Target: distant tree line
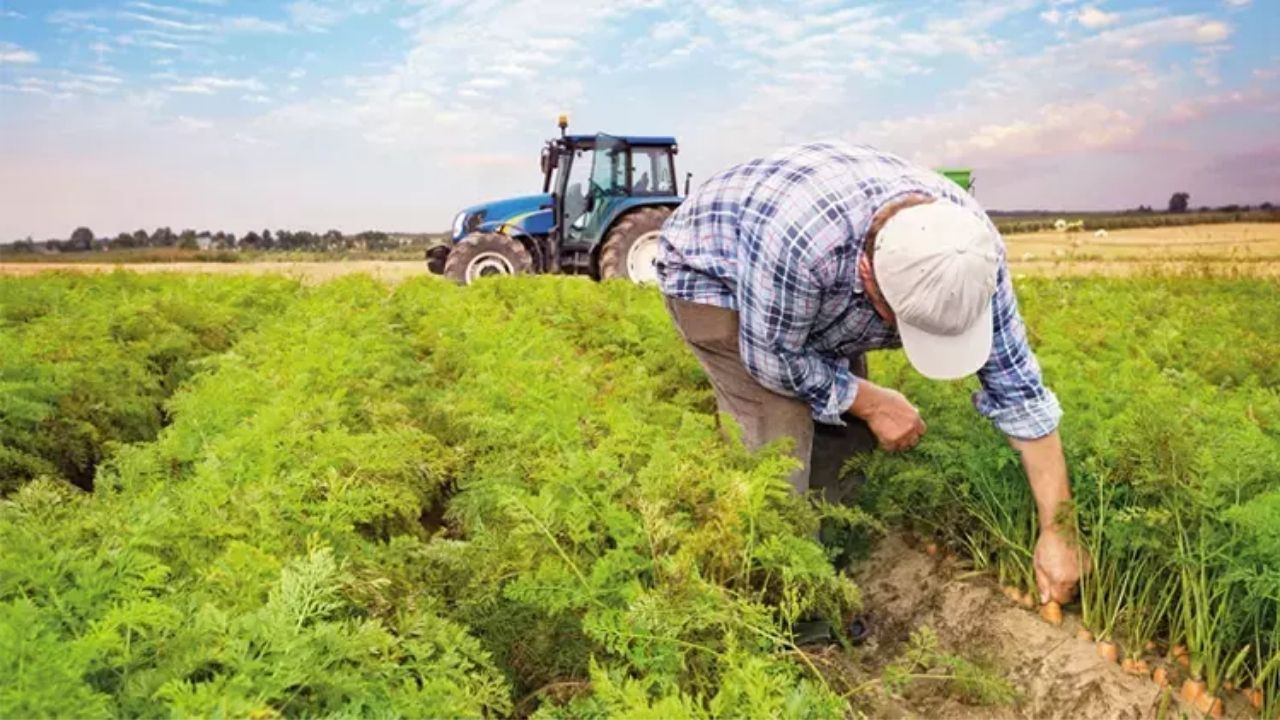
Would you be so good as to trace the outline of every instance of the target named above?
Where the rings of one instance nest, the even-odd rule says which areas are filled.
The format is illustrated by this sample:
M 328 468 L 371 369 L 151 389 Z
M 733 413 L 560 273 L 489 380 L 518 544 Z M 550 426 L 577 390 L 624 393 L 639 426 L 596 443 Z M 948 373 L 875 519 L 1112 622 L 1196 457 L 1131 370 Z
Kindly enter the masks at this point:
M 98 238 L 90 228 L 81 226 L 75 229 L 67 239 L 34 240 L 29 237 L 0 248 L 9 252 L 82 252 L 119 250 L 143 248 L 171 248 L 195 250 L 236 251 L 297 251 L 328 252 L 389 250 L 422 244 L 428 236 L 415 234 L 395 234 L 371 230 L 348 236 L 335 228 L 323 233 L 304 231 L 275 230 L 251 231 L 239 236 L 231 232 L 185 229 L 175 233 L 170 227 L 160 227 L 149 233 L 144 229 Z

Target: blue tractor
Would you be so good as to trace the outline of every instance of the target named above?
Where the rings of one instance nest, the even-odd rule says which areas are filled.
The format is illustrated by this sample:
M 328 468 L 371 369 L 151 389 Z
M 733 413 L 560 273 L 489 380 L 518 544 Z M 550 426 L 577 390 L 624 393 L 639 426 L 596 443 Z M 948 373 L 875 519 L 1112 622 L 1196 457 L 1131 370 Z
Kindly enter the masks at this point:
M 640 283 L 656 281 L 655 263 L 661 226 L 682 199 L 677 190 L 675 162 L 677 143 L 673 137 L 589 135 L 567 134 L 567 116 L 559 117 L 560 137 L 547 142 L 541 153 L 542 193 L 490 202 L 466 208 L 455 217 L 449 242 L 426 251 L 429 269 L 464 285 L 484 276 L 551 273 L 586 275 L 601 280 L 618 278 Z

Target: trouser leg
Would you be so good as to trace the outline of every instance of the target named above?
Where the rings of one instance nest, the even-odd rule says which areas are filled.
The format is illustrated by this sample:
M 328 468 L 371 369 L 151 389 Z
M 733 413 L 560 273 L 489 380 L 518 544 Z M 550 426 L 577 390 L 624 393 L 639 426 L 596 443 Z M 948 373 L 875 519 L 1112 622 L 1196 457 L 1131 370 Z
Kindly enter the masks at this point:
M 802 464 L 789 478 L 795 491 L 802 494 L 809 490 L 809 463 L 812 453 L 814 427 L 809 406 L 802 401 L 773 392 L 763 386 L 746 371 L 739 352 L 739 325 L 737 312 L 714 306 L 689 302 L 667 297 L 666 306 L 677 328 L 709 376 L 720 413 L 731 416 L 741 428 L 743 443 L 752 450 L 785 436 L 794 439 L 792 454 Z
M 813 438 L 810 477 L 810 488 L 821 491 L 825 500 L 832 503 L 840 503 L 846 500 L 862 482 L 861 476 L 842 478 L 842 470 L 847 461 L 856 454 L 872 452 L 878 443 L 864 420 L 846 412 L 842 417 L 846 424 L 842 426 L 816 424 Z M 850 368 L 854 375 L 863 378 L 867 377 L 867 362 L 865 353 L 859 353 L 850 357 Z

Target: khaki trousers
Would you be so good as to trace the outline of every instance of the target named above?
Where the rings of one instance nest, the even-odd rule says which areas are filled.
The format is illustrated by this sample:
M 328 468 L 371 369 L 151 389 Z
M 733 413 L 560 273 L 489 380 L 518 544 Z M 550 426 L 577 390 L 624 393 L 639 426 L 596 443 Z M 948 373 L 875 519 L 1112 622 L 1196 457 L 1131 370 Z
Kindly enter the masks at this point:
M 840 472 L 846 460 L 855 453 L 872 451 L 876 440 L 863 421 L 851 415 L 844 415 L 845 427 L 814 424 L 808 403 L 770 391 L 751 376 L 743 364 L 739 350 L 739 320 L 737 311 L 665 297 L 666 307 L 680 333 L 707 372 L 714 390 L 719 412 L 733 417 L 741 427 L 743 443 L 753 450 L 784 436 L 794 439 L 793 454 L 802 466 L 789 478 L 793 487 L 801 495 L 810 489 L 821 490 L 828 501 L 839 502 L 849 493 L 851 483 L 840 483 Z M 866 377 L 865 355 L 850 356 L 850 367 L 858 377 Z

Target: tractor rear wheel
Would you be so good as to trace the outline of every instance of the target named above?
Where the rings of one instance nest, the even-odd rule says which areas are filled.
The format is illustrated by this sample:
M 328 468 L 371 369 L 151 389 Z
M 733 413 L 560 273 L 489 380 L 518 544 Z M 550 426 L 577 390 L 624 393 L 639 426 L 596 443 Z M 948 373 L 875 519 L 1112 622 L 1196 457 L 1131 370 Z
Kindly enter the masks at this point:
M 518 240 L 500 233 L 474 233 L 462 239 L 450 251 L 444 266 L 444 275 L 458 284 L 469 285 L 481 277 L 526 274 L 532 272 L 532 258 L 528 251 Z
M 599 259 L 600 278 L 604 280 L 615 279 L 626 279 L 636 283 L 657 283 L 655 263 L 658 251 L 661 228 L 672 211 L 665 207 L 646 207 L 628 213 L 615 223 L 607 235 Z

